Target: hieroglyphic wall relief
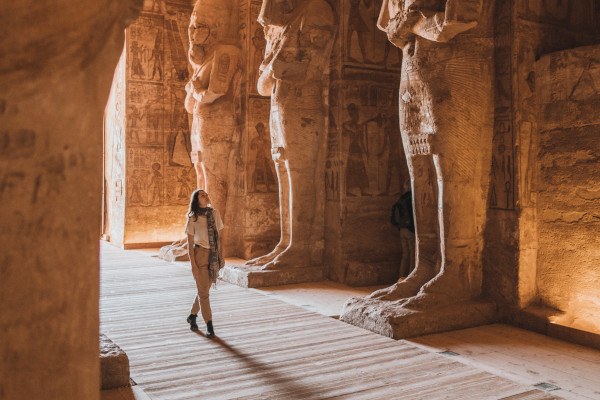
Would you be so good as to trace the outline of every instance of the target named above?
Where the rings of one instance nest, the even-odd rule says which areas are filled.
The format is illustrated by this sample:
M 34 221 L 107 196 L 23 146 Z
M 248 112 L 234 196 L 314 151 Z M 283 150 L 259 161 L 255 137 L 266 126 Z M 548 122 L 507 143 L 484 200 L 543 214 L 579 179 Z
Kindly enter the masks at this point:
M 277 177 L 271 151 L 270 133 L 269 124 L 264 122 L 269 120 L 270 105 L 268 100 L 255 98 L 250 100 L 248 110 L 249 110 L 248 119 L 249 123 L 248 142 L 248 193 L 278 193 L 278 188 Z
M 148 8 L 127 31 L 127 41 L 129 53 L 127 91 L 127 130 L 129 155 L 134 159 L 128 159 L 129 172 L 137 179 L 128 179 L 128 200 L 132 206 L 141 206 L 152 207 L 166 205 L 186 205 L 195 181 L 191 160 L 191 144 L 188 120 L 184 105 L 185 95 L 184 85 L 188 77 L 186 52 L 184 42 L 186 26 L 180 26 L 189 10 L 184 4 L 157 2 L 147 4 Z M 146 158 L 151 161 L 140 163 L 141 158 Z
M 401 194 L 402 184 L 409 177 L 402 148 L 398 118 L 397 88 L 402 57 L 401 50 L 393 46 L 376 26 L 380 2 L 367 0 L 344 0 L 339 2 L 333 2 L 338 20 L 338 39 L 335 44 L 332 59 L 332 79 L 329 96 L 330 103 L 325 182 L 327 201 L 327 255 L 331 279 L 356 285 L 388 283 L 398 278 L 396 268 L 400 258 L 398 231 L 389 222 L 390 210 Z M 367 240 L 353 240 L 359 235 L 352 227 L 356 224 L 360 225 Z M 378 245 L 379 251 L 375 253 L 367 250 Z
M 324 237 L 324 188 L 327 105 L 325 95 L 330 54 L 335 36 L 335 21 L 332 7 L 325 0 L 292 1 L 282 2 L 271 0 L 264 0 L 258 21 L 264 26 L 267 40 L 265 56 L 260 68 L 258 83 L 259 94 L 271 97 L 270 124 L 271 147 L 278 178 L 281 225 L 280 242 L 272 252 L 249 262 L 265 269 L 276 269 L 294 267 L 317 266 L 323 263 Z
M 400 195 L 402 178 L 405 174 L 405 159 L 401 151 L 400 137 L 397 122 L 396 107 L 393 94 L 394 90 L 384 84 L 370 84 L 364 81 L 357 84 L 353 82 L 342 86 L 345 93 L 342 112 L 341 132 L 343 161 L 344 166 L 342 183 L 345 188 L 345 196 L 379 196 Z
M 376 25 L 380 10 L 380 1 L 374 0 L 341 0 L 341 17 L 340 26 L 342 34 L 341 41 L 343 52 L 343 61 L 347 63 L 362 67 L 367 65 L 371 67 L 400 69 L 402 57 L 401 51 L 385 40 L 385 34 L 378 30 Z
M 495 19 L 498 28 L 495 34 L 495 68 L 496 72 L 495 83 L 495 97 L 493 151 L 491 163 L 491 178 L 489 198 L 489 207 L 494 208 L 512 210 L 515 205 L 515 183 L 514 168 L 515 156 L 514 149 L 512 81 L 512 52 L 511 31 L 512 5 L 508 2 L 497 6 Z
M 193 114 L 192 137 L 192 156 L 198 178 L 196 186 L 205 188 L 210 194 L 214 205 L 227 220 L 226 211 L 229 188 L 233 186 L 236 160 L 240 158 L 241 123 L 240 94 L 243 65 L 242 51 L 238 44 L 238 4 L 232 0 L 215 2 L 211 0 L 198 0 L 193 10 L 188 31 L 190 47 L 188 57 L 193 73 L 186 87 L 185 107 L 189 113 Z
M 189 77 L 187 62 L 187 29 L 191 7 L 187 1 L 178 0 L 144 2 L 144 10 L 138 18 L 126 31 L 124 62 L 122 79 L 113 81 L 113 90 L 120 89 L 123 93 L 123 104 L 108 105 L 107 114 L 113 115 L 121 113 L 122 131 L 110 125 L 107 131 L 121 153 L 115 150 L 109 158 L 122 169 L 122 179 L 114 179 L 114 193 L 122 192 L 125 218 L 112 225 L 122 225 L 122 242 L 126 245 L 138 243 L 168 241 L 178 237 L 181 229 L 172 215 L 177 209 L 183 215 L 187 206 L 190 193 L 195 187 L 196 179 L 191 158 L 190 129 L 185 104 L 185 85 Z M 124 162 L 118 164 L 120 153 Z

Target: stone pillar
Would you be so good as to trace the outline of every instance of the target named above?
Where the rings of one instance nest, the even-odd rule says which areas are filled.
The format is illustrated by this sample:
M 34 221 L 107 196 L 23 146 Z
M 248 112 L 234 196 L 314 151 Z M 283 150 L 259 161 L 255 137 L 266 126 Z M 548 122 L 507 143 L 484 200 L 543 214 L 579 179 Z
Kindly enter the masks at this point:
M 146 1 L 141 15 L 125 32 L 125 49 L 114 77 L 110 100 L 105 111 L 105 193 L 104 232 L 112 243 L 128 248 L 152 243 L 156 245 L 181 238 L 190 195 L 196 184 L 196 178 L 190 154 L 192 149 L 190 134 L 190 126 L 185 108 L 185 86 L 189 78 L 187 55 L 188 42 L 187 33 L 191 8 L 187 2 L 167 1 Z
M 426 4 L 384 1 L 378 23 L 393 44 L 404 51 L 400 89 L 400 126 L 412 184 L 416 231 L 416 268 L 405 280 L 373 294 L 368 298 L 351 299 L 346 304 L 341 319 L 389 336 L 399 338 L 466 327 L 489 322 L 495 318 L 494 304 L 478 300 L 482 287 L 482 255 L 492 148 L 493 122 L 493 1 L 473 0 L 442 0 Z
M 102 114 L 108 98 L 113 73 L 123 46 L 123 29 L 135 18 L 138 11 L 138 1 L 101 1 L 55 1 L 50 4 L 36 1 L 3 2 L 0 6 L 0 172 L 1 225 L 0 239 L 3 244 L 0 260 L 0 333 L 0 397 L 8 399 L 100 399 L 99 330 L 99 237 L 101 233 L 102 151 Z
M 225 1 L 197 0 L 192 13 L 188 31 L 190 49 L 188 55 L 192 74 L 186 86 L 185 108 L 193 117 L 191 138 L 192 146 L 192 157 L 197 177 L 196 187 L 205 189 L 210 196 L 213 207 L 219 211 L 226 226 L 233 222 L 229 215 L 230 192 L 233 192 L 236 168 L 242 161 L 240 150 L 242 119 L 243 115 L 240 102 L 243 67 L 243 54 L 238 42 L 238 1 L 229 0 Z M 224 230 L 223 245 L 225 257 L 236 253 L 231 245 L 233 229 Z

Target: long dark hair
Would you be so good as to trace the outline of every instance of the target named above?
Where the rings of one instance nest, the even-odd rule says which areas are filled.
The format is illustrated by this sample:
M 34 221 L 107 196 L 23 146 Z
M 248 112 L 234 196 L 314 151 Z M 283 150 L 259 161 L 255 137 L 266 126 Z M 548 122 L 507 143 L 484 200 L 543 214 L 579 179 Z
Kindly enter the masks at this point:
M 199 216 L 204 216 L 211 207 L 200 207 L 198 203 L 198 199 L 200 192 L 204 192 L 208 195 L 205 190 L 201 189 L 196 189 L 191 195 L 188 213 L 188 217 L 194 217 L 195 222 Z M 209 201 L 210 203 L 210 196 Z

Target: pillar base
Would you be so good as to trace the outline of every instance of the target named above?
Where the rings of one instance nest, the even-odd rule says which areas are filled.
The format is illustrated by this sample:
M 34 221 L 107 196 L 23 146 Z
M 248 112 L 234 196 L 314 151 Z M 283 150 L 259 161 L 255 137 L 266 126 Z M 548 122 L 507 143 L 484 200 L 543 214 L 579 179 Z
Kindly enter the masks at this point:
M 249 288 L 253 288 L 312 282 L 321 281 L 325 279 L 324 269 L 323 266 L 303 268 L 284 268 L 276 270 L 262 270 L 261 267 L 242 265 L 226 265 L 223 270 L 221 278 L 226 281 L 241 287 Z
M 352 298 L 346 302 L 340 320 L 345 322 L 394 339 L 400 339 L 474 327 L 492 323 L 496 321 L 496 305 L 491 302 L 479 299 L 423 310 L 414 310 L 403 307 L 391 301 L 386 301 L 364 298 Z

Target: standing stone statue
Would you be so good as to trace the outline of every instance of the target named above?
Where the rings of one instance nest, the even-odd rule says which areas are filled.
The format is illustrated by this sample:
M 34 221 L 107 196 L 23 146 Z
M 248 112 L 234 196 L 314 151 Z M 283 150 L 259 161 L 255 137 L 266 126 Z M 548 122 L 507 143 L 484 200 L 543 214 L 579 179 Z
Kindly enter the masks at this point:
M 232 0 L 197 0 L 192 13 L 188 33 L 190 43 L 188 57 L 194 73 L 186 86 L 187 95 L 185 101 L 186 110 L 194 116 L 191 132 L 192 158 L 197 174 L 197 188 L 203 188 L 209 192 L 215 207 L 225 216 L 228 189 L 230 178 L 229 164 L 230 157 L 237 145 L 238 120 L 236 116 L 236 106 L 239 102 L 242 65 L 242 55 L 237 43 L 237 8 Z
M 391 300 L 405 308 L 419 310 L 441 307 L 470 300 L 478 296 L 481 290 L 483 237 L 490 172 L 493 125 L 493 57 L 492 0 L 384 0 L 378 23 L 393 44 L 403 49 L 403 61 L 400 88 L 400 128 L 412 183 L 416 230 L 416 267 L 407 279 L 372 294 L 370 299 L 351 299 L 346 305 L 344 319 L 349 322 L 356 318 L 356 310 L 374 300 Z
M 322 264 L 324 241 L 324 191 L 326 123 L 327 110 L 324 99 L 330 55 L 335 35 L 335 22 L 332 7 L 324 0 L 264 0 L 258 20 L 264 26 L 267 42 L 264 60 L 260 67 L 258 90 L 261 95 L 271 96 L 270 127 L 272 152 L 279 185 L 281 228 L 280 241 L 271 253 L 248 262 L 266 269 L 278 269 L 282 267 L 304 267 Z

